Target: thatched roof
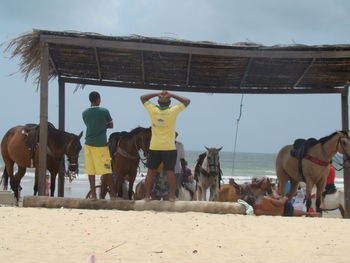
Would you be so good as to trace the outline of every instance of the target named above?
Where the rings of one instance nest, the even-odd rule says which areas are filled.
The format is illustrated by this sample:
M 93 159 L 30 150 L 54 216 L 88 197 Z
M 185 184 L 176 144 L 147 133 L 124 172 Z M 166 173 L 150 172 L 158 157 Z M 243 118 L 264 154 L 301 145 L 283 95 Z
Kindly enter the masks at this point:
M 34 32 L 20 36 L 12 41 L 8 47 L 12 52 L 13 56 L 21 56 L 21 70 L 27 77 L 30 73 L 38 76 L 40 71 L 40 43 L 47 43 L 49 48 L 49 74 L 50 78 L 58 76 L 65 81 L 82 84 L 108 85 L 121 87 L 176 90 L 196 92 L 251 93 L 316 93 L 339 92 L 338 87 L 348 86 L 350 82 L 350 45 L 333 45 L 311 46 L 302 45 L 282 46 L 264 46 L 252 43 L 240 43 L 229 45 L 207 42 L 194 42 L 181 40 L 157 38 L 151 38 L 140 36 L 114 37 L 90 33 L 32 30 Z

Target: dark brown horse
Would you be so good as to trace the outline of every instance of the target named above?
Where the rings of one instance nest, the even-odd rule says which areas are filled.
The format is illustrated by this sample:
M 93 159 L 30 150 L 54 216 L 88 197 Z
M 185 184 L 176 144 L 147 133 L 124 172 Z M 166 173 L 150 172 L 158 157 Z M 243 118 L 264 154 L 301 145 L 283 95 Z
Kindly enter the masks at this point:
M 8 178 L 10 178 L 10 182 L 11 188 L 14 192 L 16 197 L 18 198 L 18 189 L 22 178 L 25 174 L 27 168 L 38 167 L 39 163 L 39 159 L 38 142 L 35 140 L 33 149 L 28 149 L 26 130 L 26 126 L 16 126 L 7 131 L 2 140 L 1 145 L 1 151 L 5 166 L 4 172 L 1 180 L 4 182 L 4 189 L 7 189 L 8 183 Z M 78 172 L 78 158 L 81 148 L 80 139 L 83 133 L 81 132 L 79 136 L 59 130 L 53 127 L 53 125 L 48 125 L 47 154 L 47 169 L 49 170 L 51 177 L 50 194 L 54 197 L 55 185 L 55 180 L 63 157 L 66 155 L 69 163 L 68 170 L 71 172 Z M 35 176 L 34 195 L 36 195 L 38 191 L 38 169 L 35 169 Z M 16 163 L 19 169 L 14 176 L 14 165 Z M 38 125 L 34 128 L 38 130 Z
M 109 146 L 112 159 L 112 166 L 113 174 L 117 175 L 116 186 L 118 196 L 123 197 L 122 188 L 124 180 L 129 180 L 129 185 L 128 196 L 131 201 L 133 194 L 133 186 L 141 158 L 139 154 L 139 150 L 143 150 L 144 156 L 147 156 L 149 148 L 151 137 L 151 128 L 138 127 L 129 132 L 114 133 L 110 135 L 109 140 Z M 101 191 L 106 188 L 103 178 L 101 178 Z

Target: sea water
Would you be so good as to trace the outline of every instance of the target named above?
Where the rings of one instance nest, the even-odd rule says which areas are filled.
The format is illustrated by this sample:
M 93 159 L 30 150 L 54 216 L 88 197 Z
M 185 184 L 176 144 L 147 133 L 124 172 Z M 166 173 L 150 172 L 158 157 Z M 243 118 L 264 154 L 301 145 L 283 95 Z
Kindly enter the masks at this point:
M 275 165 L 276 154 L 268 153 L 238 153 L 234 154 L 231 152 L 220 152 L 220 165 L 223 175 L 222 174 L 223 183 L 228 183 L 229 179 L 232 178 L 239 184 L 250 181 L 254 177 L 268 177 L 274 180 L 276 179 Z M 65 186 L 65 196 L 68 197 L 84 198 L 89 190 L 88 176 L 84 172 L 84 157 L 82 152 L 79 158 L 79 173 L 75 179 L 71 182 L 66 179 Z M 22 179 L 21 184 L 22 189 L 21 196 L 33 194 L 34 178 L 34 169 L 30 168 Z M 198 156 L 203 152 L 197 151 L 186 151 L 185 158 L 187 160 L 189 168 L 193 169 L 196 163 Z M 140 161 L 140 167 L 135 182 L 134 187 L 145 176 L 147 169 Z M 337 187 L 343 187 L 343 176 L 342 171 L 337 171 L 335 183 Z M 0 171 L 2 176 L 4 166 L 2 159 L 0 161 Z M 55 196 L 57 196 L 57 181 L 56 184 L 56 189 Z M 96 184 L 99 184 L 97 176 Z

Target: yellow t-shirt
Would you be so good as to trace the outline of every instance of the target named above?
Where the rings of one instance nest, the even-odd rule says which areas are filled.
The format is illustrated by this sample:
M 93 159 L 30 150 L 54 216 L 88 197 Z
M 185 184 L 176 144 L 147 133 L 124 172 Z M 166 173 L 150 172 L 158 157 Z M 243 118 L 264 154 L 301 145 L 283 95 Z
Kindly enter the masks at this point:
M 168 107 L 164 109 L 161 109 L 149 101 L 144 102 L 144 106 L 147 110 L 150 116 L 152 124 L 152 136 L 150 144 L 150 150 L 176 150 L 175 143 L 175 132 L 176 118 L 178 114 L 186 108 L 185 104 L 180 103 L 172 107 Z

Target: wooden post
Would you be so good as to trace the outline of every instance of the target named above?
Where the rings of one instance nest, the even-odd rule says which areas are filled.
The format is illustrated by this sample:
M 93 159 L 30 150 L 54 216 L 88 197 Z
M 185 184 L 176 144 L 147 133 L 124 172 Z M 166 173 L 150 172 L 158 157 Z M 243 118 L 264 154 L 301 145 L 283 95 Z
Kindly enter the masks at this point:
M 45 195 L 45 187 L 46 167 L 47 149 L 48 123 L 48 77 L 49 57 L 48 44 L 45 42 L 41 42 L 41 54 L 40 61 L 41 59 L 40 76 L 40 128 L 39 151 L 39 163 L 38 194 L 42 196 Z
M 59 87 L 59 117 L 58 115 L 59 123 L 59 129 L 61 130 L 65 130 L 65 82 L 60 78 L 58 79 Z M 64 192 L 65 162 L 65 158 L 63 155 L 63 159 L 60 165 L 58 180 L 58 196 L 60 197 L 64 197 Z
M 345 208 L 345 216 L 346 218 L 350 218 L 350 169 L 344 167 L 343 172 L 344 188 Z M 348 131 L 349 129 L 349 123 L 348 102 L 348 86 L 346 86 L 344 91 L 341 95 L 342 118 L 342 130 Z

